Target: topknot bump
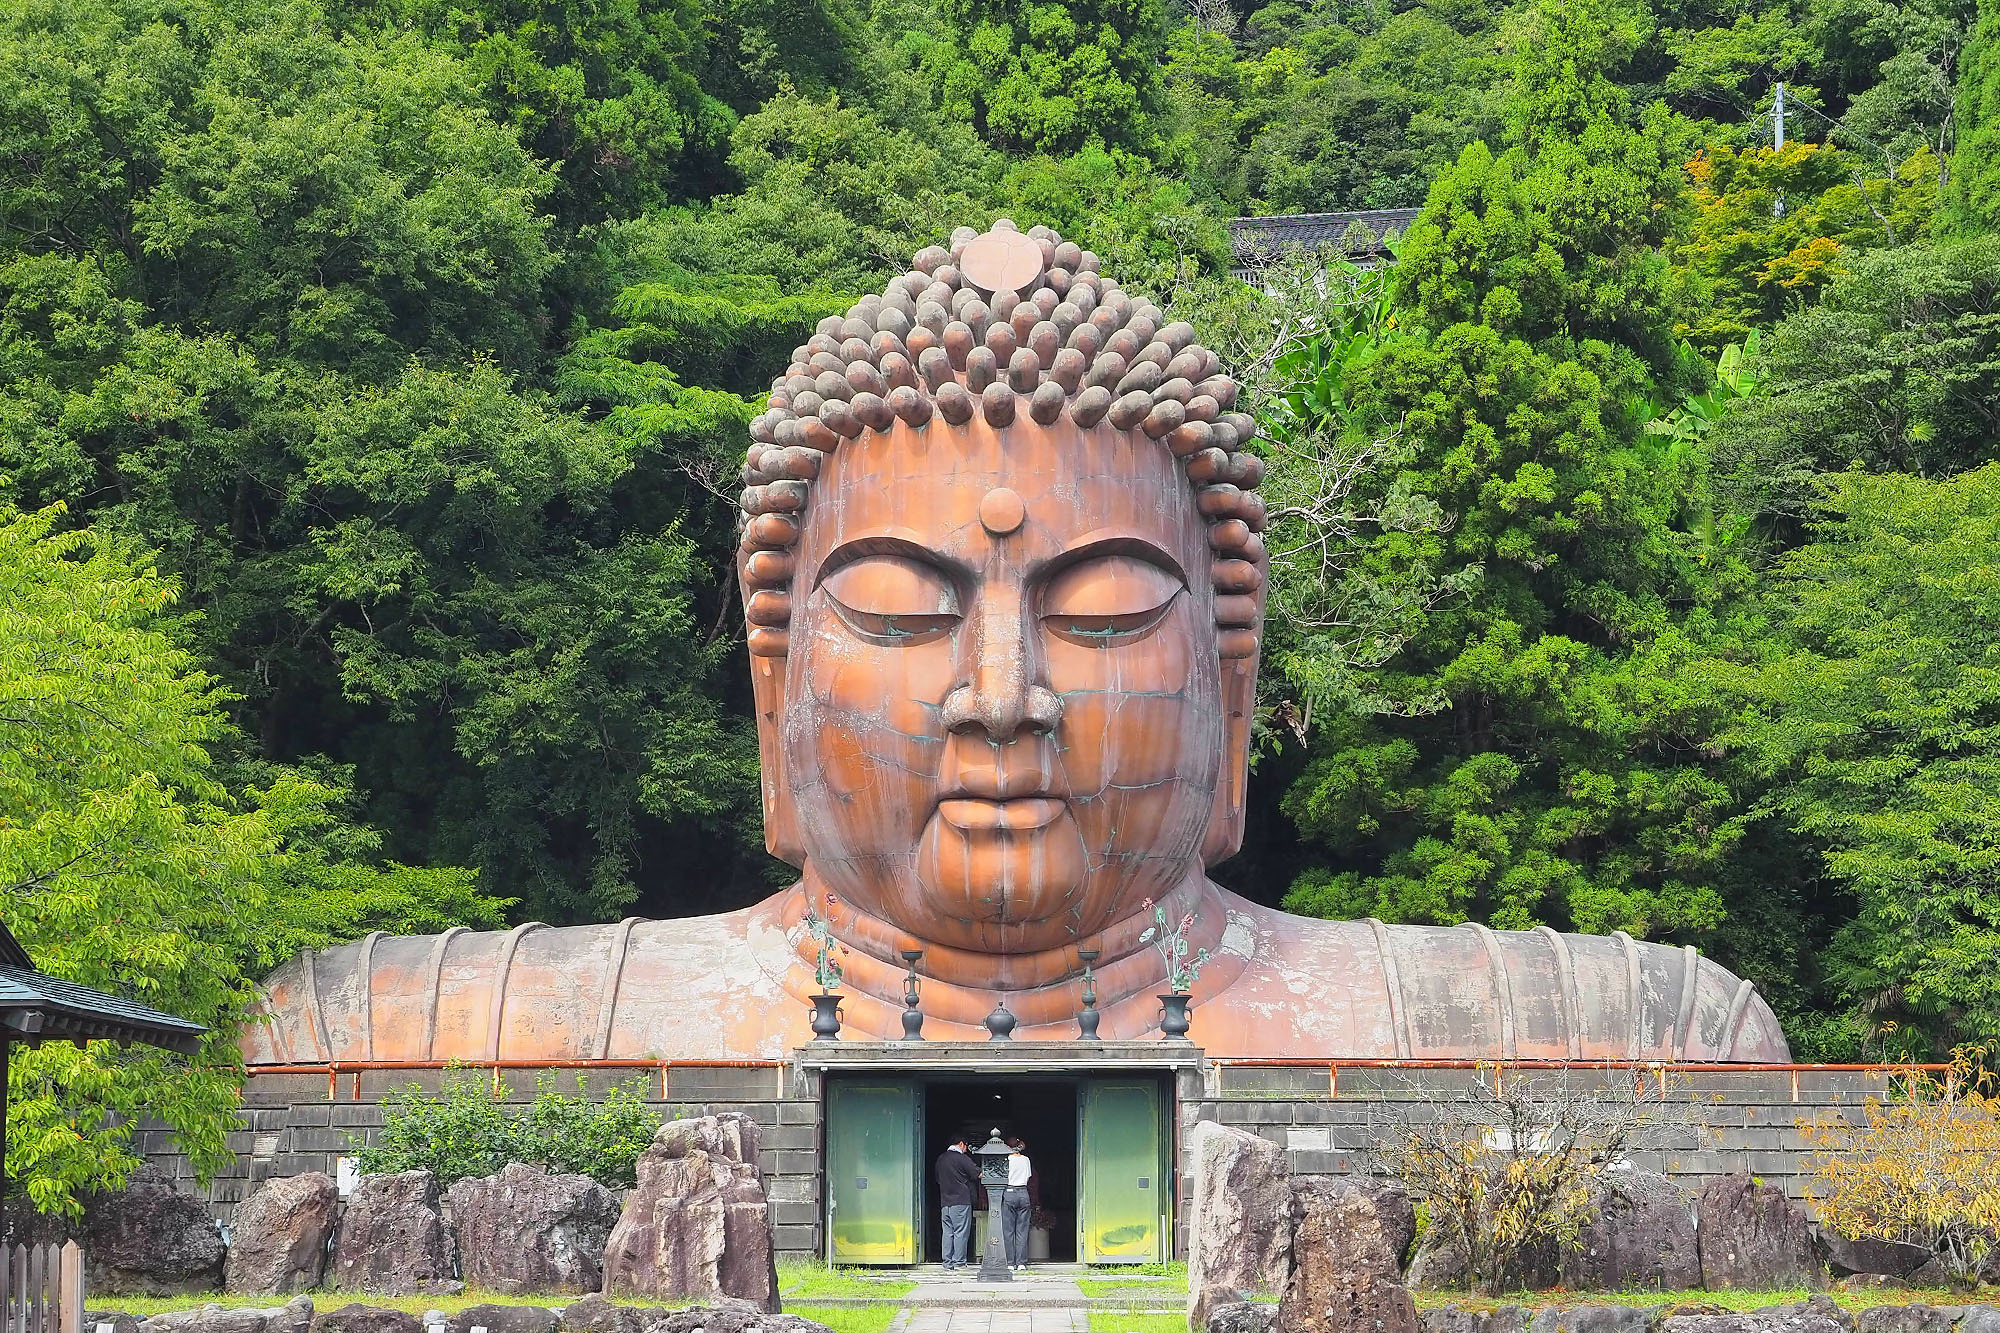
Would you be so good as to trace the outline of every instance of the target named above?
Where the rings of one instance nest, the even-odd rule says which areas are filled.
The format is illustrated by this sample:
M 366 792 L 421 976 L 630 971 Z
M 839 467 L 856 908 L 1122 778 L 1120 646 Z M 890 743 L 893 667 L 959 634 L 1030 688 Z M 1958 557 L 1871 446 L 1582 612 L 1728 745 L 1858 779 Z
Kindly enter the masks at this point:
M 1021 292 L 1032 288 L 1045 272 L 1046 264 L 1042 247 L 1035 241 L 1012 229 L 1011 224 L 1004 228 L 997 222 L 994 229 L 968 242 L 959 258 L 958 269 L 965 280 L 987 293 Z

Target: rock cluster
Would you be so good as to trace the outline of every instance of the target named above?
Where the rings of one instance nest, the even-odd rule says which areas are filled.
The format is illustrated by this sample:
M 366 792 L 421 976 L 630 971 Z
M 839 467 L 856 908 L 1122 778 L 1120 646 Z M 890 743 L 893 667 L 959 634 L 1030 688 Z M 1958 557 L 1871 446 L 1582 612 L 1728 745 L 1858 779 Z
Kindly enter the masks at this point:
M 1420 1317 L 1423 1333 L 1996 1333 L 2000 1328 L 2000 1308 L 1987 1305 L 1940 1307 L 1914 1305 L 1874 1307 L 1853 1315 L 1822 1294 L 1803 1302 L 1741 1312 L 1716 1307 L 1639 1307 L 1619 1305 L 1591 1305 L 1544 1309 L 1532 1314 L 1513 1304 L 1483 1311 L 1446 1306 L 1424 1311 Z
M 831 1333 L 824 1325 L 796 1316 L 770 1313 L 738 1300 L 675 1308 L 617 1306 L 594 1294 L 561 1310 L 532 1306 L 486 1304 L 468 1306 L 444 1323 L 451 1333 L 466 1333 L 482 1326 L 492 1333 Z M 212 1305 L 139 1319 L 125 1313 L 86 1311 L 85 1326 L 109 1322 L 118 1333 L 425 1333 L 426 1325 L 442 1317 L 434 1314 L 421 1319 L 404 1311 L 351 1302 L 316 1312 L 312 1299 L 300 1295 L 284 1306 L 268 1309 L 228 1308 Z
M 1383 1182 L 1326 1177 L 1289 1178 L 1280 1148 L 1242 1130 L 1204 1123 L 1194 1134 L 1194 1212 L 1190 1222 L 1190 1326 L 1214 1333 L 1417 1333 L 1416 1306 L 1402 1282 L 1402 1262 L 1416 1232 L 1412 1203 L 1400 1186 Z M 1282 1291 L 1276 1306 L 1244 1297 Z
M 775 1250 L 759 1164 L 759 1129 L 747 1115 L 724 1114 L 665 1124 L 638 1163 L 638 1183 L 621 1208 L 613 1193 L 589 1178 L 514 1164 L 489 1177 L 459 1181 L 442 1196 L 432 1173 L 423 1170 L 364 1176 L 344 1206 L 330 1177 L 316 1172 L 267 1181 L 235 1207 L 228 1247 L 204 1203 L 152 1168 L 142 1167 L 123 1190 L 92 1197 L 77 1224 L 16 1208 L 5 1219 L 12 1238 L 37 1244 L 77 1239 L 85 1246 L 88 1286 L 96 1296 L 193 1294 L 225 1286 L 233 1294 L 282 1296 L 317 1288 L 379 1297 L 461 1293 L 468 1282 L 499 1293 L 594 1293 L 718 1302 L 717 1309 L 771 1313 L 778 1308 Z M 284 1321 L 285 1307 L 204 1314 L 199 1333 L 309 1333 L 303 1320 Z M 313 1316 L 314 1331 L 330 1320 L 326 1333 L 389 1333 L 403 1316 L 358 1305 Z M 576 1311 L 588 1333 L 644 1333 L 627 1311 L 601 1300 Z M 495 1305 L 491 1320 L 464 1323 L 494 1333 L 553 1333 L 553 1320 Z M 148 1333 L 188 1324 L 195 1312 L 180 1312 Z M 111 1314 L 112 1333 L 139 1333 Z
M 1406 1288 L 1462 1286 L 1468 1278 L 1463 1250 L 1436 1233 L 1417 1246 L 1412 1203 L 1399 1186 L 1360 1178 L 1288 1176 L 1281 1146 L 1240 1129 L 1203 1123 L 1191 1137 L 1190 1326 L 1205 1333 L 1394 1333 L 1417 1320 Z M 1591 1187 L 1592 1204 L 1575 1250 L 1530 1256 L 1516 1281 L 1571 1290 L 1810 1289 L 1825 1287 L 1829 1266 L 1856 1290 L 1934 1280 L 1941 1274 L 1932 1255 L 1920 1246 L 1816 1236 L 1805 1211 L 1778 1189 L 1741 1174 L 1708 1180 L 1696 1198 L 1659 1173 L 1623 1168 L 1603 1173 Z M 1546 1310 L 1532 1317 L 1514 1306 L 1477 1312 L 1448 1308 L 1423 1315 L 1426 1333 L 1834 1333 L 1830 1302 L 1817 1300 L 1745 1315 L 1716 1307 L 1652 1311 L 1609 1305 Z M 1845 1333 L 2000 1333 L 2000 1310 L 1896 1306 L 1844 1325 Z M 1287 1225 L 1274 1225 L 1282 1198 Z
M 731 1296 L 767 1312 L 778 1305 L 774 1249 L 758 1159 L 759 1133 L 755 1122 L 737 1113 L 666 1122 L 637 1162 L 637 1187 L 629 1194 L 604 1251 L 603 1286 L 606 1295 L 708 1301 Z

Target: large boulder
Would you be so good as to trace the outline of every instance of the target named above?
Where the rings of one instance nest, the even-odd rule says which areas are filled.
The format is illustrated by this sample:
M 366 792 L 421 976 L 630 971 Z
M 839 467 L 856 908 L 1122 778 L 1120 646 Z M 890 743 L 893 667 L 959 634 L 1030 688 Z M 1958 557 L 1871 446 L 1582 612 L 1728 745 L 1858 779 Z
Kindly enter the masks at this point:
M 638 1308 L 616 1304 L 597 1294 L 592 1294 L 563 1308 L 560 1314 L 560 1324 L 565 1333 L 641 1333 L 646 1326 L 645 1312 Z
M 1292 1267 L 1295 1275 L 1309 1268 L 1308 1285 L 1320 1286 L 1349 1282 L 1364 1276 L 1395 1283 L 1402 1281 L 1403 1258 L 1416 1234 L 1415 1210 L 1405 1187 L 1393 1181 L 1312 1175 L 1291 1180 L 1290 1201 Z
M 496 1175 L 455 1182 L 445 1196 L 460 1257 L 462 1277 L 473 1288 L 508 1294 L 555 1292 L 588 1293 L 600 1290 L 604 1248 L 620 1211 L 612 1192 L 585 1175 L 557 1173 L 513 1162 Z
M 728 1300 L 712 1305 L 698 1305 L 666 1312 L 648 1325 L 648 1333 L 832 1333 L 826 1325 L 798 1316 L 764 1311 L 745 1301 Z
M 85 1254 L 87 1288 L 95 1295 L 174 1295 L 217 1290 L 221 1281 L 226 1246 L 204 1202 L 175 1188 L 171 1177 L 147 1164 L 134 1171 L 122 1189 L 90 1197 L 78 1238 Z
M 775 1311 L 778 1303 L 774 1245 L 757 1157 L 758 1127 L 746 1117 L 734 1113 L 669 1122 L 663 1125 L 637 1163 L 637 1181 L 605 1246 L 602 1287 L 607 1296 L 637 1296 L 656 1299 L 710 1301 L 731 1296 L 764 1311 Z
M 1419 1333 L 1414 1300 L 1401 1284 L 1401 1260 L 1415 1233 L 1415 1213 L 1406 1191 L 1396 1183 L 1328 1177 L 1295 1178 L 1291 1190 L 1292 1268 L 1275 1325 L 1276 1333 Z
M 1872 1237 L 1848 1238 L 1830 1230 L 1819 1233 L 1820 1251 L 1835 1275 L 1876 1274 L 1897 1278 L 1909 1278 L 1934 1259 L 1933 1251 L 1924 1246 Z
M 1468 1258 L 1464 1246 L 1434 1230 L 1426 1233 L 1411 1260 L 1405 1273 L 1405 1282 L 1411 1289 L 1430 1291 L 1463 1290 L 1469 1287 L 1471 1278 Z
M 350 1197 L 338 1230 L 327 1284 L 333 1289 L 380 1295 L 451 1294 L 464 1288 L 456 1279 L 456 1249 L 440 1209 L 437 1181 L 427 1169 L 399 1173 L 364 1176 Z
M 2000 1333 L 2000 1307 L 1984 1304 L 1966 1306 L 1957 1326 L 1956 1333 Z
M 1526 1333 L 1529 1312 L 1519 1305 L 1504 1305 L 1489 1309 L 1471 1309 L 1448 1305 L 1420 1311 L 1420 1322 L 1424 1333 Z
M 1363 1272 L 1342 1283 L 1315 1285 L 1305 1264 L 1297 1264 L 1280 1305 L 1274 1333 L 1420 1333 L 1415 1304 L 1408 1290 L 1396 1282 Z
M 1576 1249 L 1566 1251 L 1559 1260 L 1560 1284 L 1575 1291 L 1684 1290 L 1701 1286 L 1702 1272 L 1692 1201 L 1680 1187 L 1656 1172 L 1624 1170 L 1602 1174 L 1591 1186 L 1591 1208 Z
M 559 1321 L 556 1311 L 541 1306 L 527 1305 L 476 1304 L 465 1307 L 447 1320 L 449 1333 L 471 1333 L 477 1329 L 485 1329 L 489 1333 L 556 1333 Z
M 775 1239 L 762 1178 L 753 1148 L 745 1148 L 752 1153 L 749 1162 L 734 1164 L 723 1190 L 723 1249 L 717 1263 L 716 1282 L 721 1293 L 775 1313 L 780 1307 L 775 1260 Z
M 316 1314 L 311 1321 L 310 1333 L 423 1333 L 423 1327 L 417 1316 L 402 1311 L 358 1304 L 347 1304 L 336 1309 Z
M 274 1308 L 226 1307 L 210 1304 L 192 1309 L 167 1312 L 150 1317 L 137 1325 L 138 1333 L 306 1333 L 313 1317 L 313 1302 L 302 1294 L 285 1306 Z
M 1860 1311 L 1856 1319 L 1858 1333 L 1951 1333 L 1959 1314 L 1957 1309 L 1944 1309 L 1922 1304 L 1874 1306 Z
M 1245 1301 L 1211 1305 L 1203 1325 L 1190 1325 L 1191 1333 L 1272 1333 L 1279 1308 L 1275 1303 Z
M 234 1294 L 284 1294 L 306 1291 L 319 1286 L 325 1267 L 327 1247 L 334 1225 L 338 1192 L 332 1179 L 324 1173 L 311 1172 L 268 1181 L 237 1205 L 232 1217 L 225 1283 L 226 1290 Z
M 1818 1289 L 1826 1286 L 1826 1272 L 1819 1260 L 1807 1215 L 1777 1187 L 1755 1184 L 1746 1173 L 1710 1179 L 1696 1198 L 1697 1238 L 1703 1283 L 1708 1289 Z
M 1854 1325 L 1850 1317 L 1826 1295 L 1815 1295 L 1804 1303 L 1768 1307 L 1745 1313 L 1726 1313 L 1669 1315 L 1658 1322 L 1655 1333 L 1854 1333 Z
M 1206 1328 L 1216 1307 L 1243 1303 L 1247 1295 L 1281 1294 L 1288 1279 L 1291 1259 L 1291 1191 L 1284 1151 L 1269 1139 L 1212 1122 L 1201 1122 L 1188 1142 L 1193 1174 L 1189 1230 L 1189 1316 L 1193 1329 Z
M 1563 1308 L 1548 1308 L 1538 1312 L 1528 1326 L 1528 1333 L 1646 1333 L 1654 1313 L 1643 1308 L 1620 1305 L 1588 1305 Z

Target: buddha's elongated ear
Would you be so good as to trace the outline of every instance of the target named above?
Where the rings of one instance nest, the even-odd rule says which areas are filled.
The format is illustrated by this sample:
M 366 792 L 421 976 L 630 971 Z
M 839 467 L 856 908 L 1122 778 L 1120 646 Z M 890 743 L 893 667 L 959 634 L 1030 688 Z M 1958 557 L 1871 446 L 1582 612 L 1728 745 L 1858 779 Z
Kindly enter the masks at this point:
M 804 850 L 798 826 L 797 812 L 786 781 L 779 726 L 785 710 L 787 657 L 751 657 L 751 669 L 760 758 L 762 800 L 766 848 L 771 855 L 797 867 L 804 864 Z
M 1224 716 L 1223 761 L 1219 768 L 1210 817 L 1202 847 L 1203 866 L 1215 866 L 1240 850 L 1245 830 L 1248 762 L 1255 711 L 1258 662 L 1257 648 L 1252 646 L 1247 656 L 1225 657 L 1221 662 L 1220 690 Z M 1263 594 L 1261 588 L 1254 595 L 1261 621 Z
M 771 524 L 760 530 L 754 518 L 746 526 L 744 546 L 739 555 L 738 573 L 746 610 L 749 654 L 760 756 L 761 790 L 766 846 L 771 855 L 796 866 L 803 866 L 804 854 L 795 807 L 786 781 L 780 733 L 786 705 L 791 600 L 786 588 L 794 560 L 788 547 L 796 538 L 798 528 L 787 520 L 784 532 Z

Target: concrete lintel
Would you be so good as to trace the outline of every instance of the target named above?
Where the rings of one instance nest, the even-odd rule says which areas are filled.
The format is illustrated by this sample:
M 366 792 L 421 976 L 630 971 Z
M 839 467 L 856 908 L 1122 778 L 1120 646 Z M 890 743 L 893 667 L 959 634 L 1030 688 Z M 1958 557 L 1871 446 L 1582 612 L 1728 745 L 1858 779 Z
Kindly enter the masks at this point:
M 828 1042 L 809 1045 L 793 1052 L 799 1069 L 817 1072 L 1012 1073 L 1061 1075 L 1142 1070 L 1175 1071 L 1202 1068 L 1205 1053 L 1194 1045 L 1158 1040 L 1087 1042 L 1078 1041 L 948 1042 Z

